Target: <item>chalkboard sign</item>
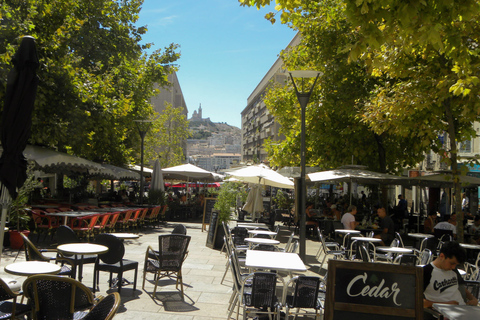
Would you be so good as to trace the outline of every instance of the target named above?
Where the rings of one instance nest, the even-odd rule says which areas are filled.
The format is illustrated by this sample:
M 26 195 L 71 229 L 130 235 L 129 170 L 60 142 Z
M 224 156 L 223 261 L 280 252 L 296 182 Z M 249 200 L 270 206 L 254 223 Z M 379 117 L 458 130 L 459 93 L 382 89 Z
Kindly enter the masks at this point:
M 210 222 L 211 215 L 213 210 L 213 208 L 217 199 L 215 198 L 205 198 L 204 201 L 203 219 L 202 226 L 202 232 L 207 229 L 206 228 L 207 224 L 211 223 Z
M 217 233 L 218 221 L 218 212 L 214 211 L 210 213 L 210 222 L 207 236 L 206 245 L 207 246 L 211 248 L 215 248 L 215 242 Z
M 344 319 L 367 320 L 383 319 L 390 320 L 423 320 L 423 272 L 422 268 L 411 266 L 404 266 L 389 264 L 342 261 L 329 259 L 328 269 L 327 290 L 325 310 L 325 320 L 337 320 Z

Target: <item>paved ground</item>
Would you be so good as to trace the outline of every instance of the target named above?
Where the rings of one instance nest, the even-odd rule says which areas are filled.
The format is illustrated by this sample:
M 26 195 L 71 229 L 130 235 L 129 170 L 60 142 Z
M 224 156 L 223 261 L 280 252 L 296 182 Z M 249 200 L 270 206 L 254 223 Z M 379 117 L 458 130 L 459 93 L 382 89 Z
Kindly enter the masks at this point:
M 156 248 L 158 244 L 157 236 L 161 234 L 170 233 L 176 223 L 169 223 L 163 227 L 154 229 L 145 229 L 140 233 L 141 237 L 137 240 L 125 240 L 126 253 L 124 258 L 139 261 L 139 273 L 137 283 L 137 288 L 134 292 L 132 284 L 122 289 L 122 304 L 115 319 L 133 319 L 138 320 L 162 318 L 160 319 L 191 320 L 226 319 L 227 315 L 227 305 L 232 292 L 232 283 L 230 271 L 227 275 L 223 284 L 220 283 L 225 270 L 226 262 L 226 256 L 218 250 L 211 249 L 205 246 L 207 232 L 202 232 L 200 223 L 186 222 L 187 234 L 192 237 L 189 247 L 189 253 L 183 267 L 185 298 L 183 302 L 179 291 L 175 289 L 175 282 L 169 280 L 161 281 L 161 285 L 157 290 L 156 298 L 152 299 L 153 285 L 148 279 L 152 280 L 152 275 L 147 275 L 145 290 L 142 290 L 143 270 L 143 264 L 146 250 L 149 245 Z M 307 240 L 307 262 L 308 274 L 319 275 L 318 261 L 314 259 L 320 242 L 316 241 Z M 23 278 L 10 275 L 4 272 L 4 266 L 14 262 L 18 251 L 11 251 L 7 248 L 3 253 L 0 268 L 0 278 L 15 278 L 23 282 Z M 83 283 L 91 288 L 93 280 L 93 264 L 87 264 L 84 268 L 84 276 Z M 108 274 L 103 272 L 100 275 L 100 294 L 104 295 L 108 293 Z M 278 239 L 284 244 L 290 232 L 287 227 L 282 226 Z M 127 279 L 133 281 L 134 276 L 133 270 L 123 274 Z M 54 242 L 48 239 L 37 244 L 41 247 L 45 247 Z M 16 261 L 25 261 L 24 253 L 20 252 Z M 32 241 L 37 242 L 37 235 L 31 235 Z

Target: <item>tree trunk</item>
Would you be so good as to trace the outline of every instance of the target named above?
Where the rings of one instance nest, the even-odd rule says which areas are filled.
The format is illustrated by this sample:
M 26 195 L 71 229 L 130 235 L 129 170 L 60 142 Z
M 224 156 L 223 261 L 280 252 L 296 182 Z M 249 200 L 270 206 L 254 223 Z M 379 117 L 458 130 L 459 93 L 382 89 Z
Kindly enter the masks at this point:
M 451 166 L 454 184 L 454 192 L 455 196 L 452 202 L 455 204 L 455 212 L 457 215 L 456 219 L 457 223 L 457 241 L 462 242 L 464 241 L 463 214 L 461 207 L 461 188 L 459 180 L 459 173 L 457 159 L 457 154 L 456 133 L 454 119 L 451 109 L 451 99 L 446 99 L 443 103 L 445 110 L 445 114 L 447 119 L 448 127 L 448 132 L 450 144 L 450 154 Z

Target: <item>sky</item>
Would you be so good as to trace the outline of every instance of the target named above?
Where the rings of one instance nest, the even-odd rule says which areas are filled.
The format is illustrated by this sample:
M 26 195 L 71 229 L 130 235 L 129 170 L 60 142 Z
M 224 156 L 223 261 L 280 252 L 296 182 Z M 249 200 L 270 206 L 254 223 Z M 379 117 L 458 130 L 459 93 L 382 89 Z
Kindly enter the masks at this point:
M 177 62 L 180 68 L 177 74 L 190 117 L 201 103 L 204 118 L 209 117 L 214 122 L 224 122 L 241 128 L 241 111 L 246 107 L 249 96 L 276 60 L 281 50 L 285 49 L 296 33 L 288 27 L 277 22 L 273 25 L 263 17 L 266 13 L 273 11 L 273 7 L 258 10 L 254 7 L 241 7 L 237 0 L 177 0 L 173 1 L 159 0 L 145 0 L 136 26 L 147 26 L 148 32 L 143 37 L 144 42 L 154 43 L 153 50 L 163 48 L 172 43 L 179 43 L 181 56 Z

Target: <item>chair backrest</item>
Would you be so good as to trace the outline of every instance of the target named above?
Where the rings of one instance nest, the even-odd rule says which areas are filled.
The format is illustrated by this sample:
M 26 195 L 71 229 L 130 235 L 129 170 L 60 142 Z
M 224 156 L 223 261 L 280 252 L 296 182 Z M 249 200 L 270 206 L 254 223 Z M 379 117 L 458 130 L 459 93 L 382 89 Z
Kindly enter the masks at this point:
M 396 260 L 399 262 L 397 263 L 401 265 L 412 266 L 416 266 L 418 261 L 418 259 L 416 255 L 414 254 L 403 254 L 399 256 L 398 256 Z
M 247 228 L 239 227 L 234 227 L 231 231 L 233 243 L 235 246 L 240 245 L 246 245 L 246 243 L 244 239 L 248 237 L 248 230 Z
M 187 253 L 188 247 L 191 237 L 186 235 L 178 234 L 167 234 L 163 235 L 159 235 L 158 239 L 159 241 L 159 250 L 158 254 L 159 264 L 161 270 L 165 270 L 170 268 L 174 271 L 176 270 L 180 270 Z
M 123 241 L 115 236 L 111 234 L 98 234 L 95 239 L 95 243 L 108 247 L 108 252 L 98 255 L 98 259 L 105 263 L 110 264 L 115 264 L 123 259 L 125 253 L 125 249 Z
M 28 237 L 21 233 L 20 234 L 22 237 L 24 242 L 25 256 L 27 261 L 49 261 L 50 259 L 42 254 L 36 247 L 28 238 Z
M 290 307 L 295 308 L 315 308 L 317 305 L 317 301 L 320 283 L 321 279 L 319 277 L 305 276 L 298 276 L 290 280 L 285 289 L 287 289 L 290 283 L 294 281 L 295 285 L 292 298 L 290 302 Z M 284 298 L 283 300 L 285 303 L 286 299 L 285 298 L 287 293 L 284 289 Z
M 297 239 L 290 247 L 288 252 L 292 253 L 296 253 L 296 251 L 299 245 L 299 241 Z
M 277 249 L 274 245 L 266 244 L 256 244 L 252 249 L 252 250 L 267 251 L 278 251 L 278 247 Z
M 99 302 L 91 310 L 82 320 L 109 320 L 113 318 L 117 312 L 120 305 L 121 299 L 119 292 L 114 292 L 109 294 L 105 297 Z
M 251 306 L 257 308 L 270 308 L 274 306 L 276 295 L 276 290 L 277 274 L 268 272 L 255 272 L 253 275 L 251 293 L 250 299 L 246 299 L 247 306 Z
M 322 248 L 324 252 L 325 255 L 328 251 L 329 251 L 325 243 L 325 242 L 322 234 L 319 229 L 318 231 L 318 235 Z
M 0 301 L 3 301 L 11 299 L 16 297 L 16 295 L 4 280 L 0 278 Z
M 479 281 L 475 281 L 467 280 L 465 282 L 466 289 L 468 289 L 471 294 L 476 298 L 480 298 L 480 283 Z
M 80 242 L 77 236 L 73 230 L 68 226 L 62 225 L 57 228 L 56 235 L 57 241 L 59 245 L 64 244 Z
M 365 262 L 371 262 L 370 256 L 368 251 L 365 245 L 362 243 L 363 244 L 359 244 L 358 247 L 362 261 Z
M 399 232 L 395 232 L 395 238 L 398 239 L 400 246 L 401 247 L 402 247 L 403 249 L 404 245 L 402 237 Z
M 94 298 L 91 290 L 80 282 L 74 279 L 66 277 L 51 275 L 34 275 L 26 279 L 23 284 L 23 291 L 25 296 L 32 301 L 32 307 L 35 315 L 34 319 L 50 320 L 59 319 L 73 319 L 73 313 L 78 310 L 83 310 L 92 307 Z
M 287 252 L 289 252 L 290 248 L 291 245 L 293 240 L 294 234 L 294 232 L 292 232 L 289 237 L 287 243 L 286 243 L 284 251 Z M 317 227 L 317 229 L 319 233 L 319 229 Z
M 426 265 L 430 263 L 432 259 L 432 251 L 426 248 L 420 253 L 419 261 L 420 259 L 419 264 L 422 265 Z
M 171 233 L 174 234 L 178 234 L 185 235 L 187 234 L 187 230 L 185 226 L 183 224 L 179 224 L 175 226 Z
M 445 235 L 451 235 L 449 236 L 453 237 L 453 232 L 452 230 L 436 229 L 434 227 L 434 234 L 436 238 L 440 239 Z M 442 240 L 445 241 L 447 240 Z

